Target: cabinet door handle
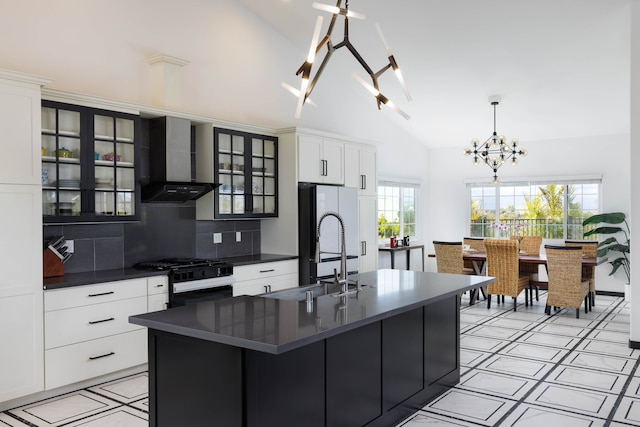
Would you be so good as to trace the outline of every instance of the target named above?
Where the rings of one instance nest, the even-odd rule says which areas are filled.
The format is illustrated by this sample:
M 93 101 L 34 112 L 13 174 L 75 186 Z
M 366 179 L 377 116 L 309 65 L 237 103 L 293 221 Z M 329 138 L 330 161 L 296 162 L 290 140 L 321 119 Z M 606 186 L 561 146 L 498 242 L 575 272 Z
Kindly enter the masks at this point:
M 366 241 L 361 241 L 361 256 L 365 256 L 367 253 L 366 245 Z
M 93 294 L 89 294 L 88 297 L 95 297 L 108 295 L 116 293 L 114 291 L 110 291 L 108 292 Z
M 160 288 L 164 287 L 164 284 L 159 284 L 154 287 L 159 288 Z
M 116 354 L 113 352 L 109 352 L 109 353 L 97 356 L 93 356 L 88 358 L 91 360 L 95 360 L 106 357 L 111 356 Z
M 328 161 L 326 160 L 324 160 L 325 168 L 324 167 L 325 173 L 324 171 L 324 176 L 328 176 Z
M 364 190 L 367 188 L 366 179 L 366 175 L 361 175 L 361 189 Z
M 258 272 L 263 273 L 273 272 L 276 270 L 274 269 L 268 269 L 266 270 L 261 270 Z
M 115 320 L 115 318 L 113 317 L 105 319 L 96 321 L 89 321 L 90 326 L 91 325 L 107 322 Z
M 271 285 L 267 285 L 268 289 L 268 292 L 271 292 Z

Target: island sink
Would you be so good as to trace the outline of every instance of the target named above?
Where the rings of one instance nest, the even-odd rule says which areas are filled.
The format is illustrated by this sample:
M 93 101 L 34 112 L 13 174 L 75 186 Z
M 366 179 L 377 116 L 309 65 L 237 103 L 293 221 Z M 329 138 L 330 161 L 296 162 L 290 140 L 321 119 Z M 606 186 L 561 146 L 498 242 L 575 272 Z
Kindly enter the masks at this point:
M 130 317 L 130 322 L 149 327 L 149 426 L 269 426 L 393 426 L 460 381 L 459 336 L 459 293 L 492 283 L 493 277 L 448 275 L 400 270 L 381 270 L 358 275 L 357 279 L 367 286 L 362 291 L 338 298 L 327 295 L 316 296 L 311 304 L 304 301 L 308 290 L 324 293 L 324 285 L 313 285 L 260 296 L 244 296 L 208 302 Z
M 322 283 L 286 289 L 261 295 L 261 297 L 278 299 L 282 300 L 303 301 L 307 301 L 307 292 L 312 292 L 312 299 L 326 295 L 337 296 L 341 293 L 340 285 L 339 287 L 332 282 L 330 283 Z M 349 282 L 349 293 L 351 294 L 357 291 L 357 286 L 351 279 Z M 367 285 L 362 284 L 361 287 L 361 291 L 366 289 Z

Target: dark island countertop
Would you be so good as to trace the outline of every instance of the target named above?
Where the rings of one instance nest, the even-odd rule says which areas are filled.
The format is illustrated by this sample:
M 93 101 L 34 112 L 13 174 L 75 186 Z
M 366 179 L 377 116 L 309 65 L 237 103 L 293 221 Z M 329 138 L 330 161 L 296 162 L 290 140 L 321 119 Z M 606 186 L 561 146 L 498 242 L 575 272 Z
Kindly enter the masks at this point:
M 400 270 L 385 269 L 349 277 L 359 280 L 363 287 L 361 291 L 345 297 L 326 295 L 315 297 L 313 304 L 302 301 L 279 299 L 267 296 L 243 296 L 208 302 L 129 317 L 130 322 L 157 330 L 268 353 L 278 354 L 423 306 L 493 282 L 494 278 L 483 276 L 456 275 Z
M 62 276 L 45 278 L 43 280 L 43 289 L 48 290 L 108 282 L 134 279 L 155 276 L 167 275 L 168 271 L 159 271 L 139 269 L 130 267 L 126 268 L 75 273 L 69 273 Z M 264 253 L 251 255 L 221 258 L 221 260 L 229 262 L 236 266 L 246 265 L 269 262 L 297 259 L 297 256 Z

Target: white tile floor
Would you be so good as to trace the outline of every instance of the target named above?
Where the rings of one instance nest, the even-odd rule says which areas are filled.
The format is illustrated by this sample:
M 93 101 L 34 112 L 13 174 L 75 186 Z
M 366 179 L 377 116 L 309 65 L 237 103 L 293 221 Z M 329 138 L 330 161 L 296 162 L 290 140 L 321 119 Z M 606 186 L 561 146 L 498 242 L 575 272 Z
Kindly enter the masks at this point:
M 547 295 L 541 294 L 540 301 L 525 309 L 523 296 L 514 314 L 509 297 L 506 304 L 487 310 L 485 301 L 470 307 L 464 298 L 461 313 L 461 380 L 459 384 L 430 403 L 400 425 L 404 427 L 415 427 L 425 425 L 465 426 L 614 426 L 640 426 L 640 350 L 629 349 L 629 306 L 622 298 L 597 295 L 595 308 L 587 314 L 582 311 L 579 319 L 575 319 L 575 310 L 561 310 L 550 316 L 544 315 L 544 301 Z
M 640 426 L 640 351 L 629 349 L 629 306 L 620 297 L 597 296 L 595 310 L 575 320 L 575 311 L 562 310 L 550 316 L 543 314 L 545 294 L 541 294 L 540 301 L 526 309 L 522 300 L 514 314 L 508 297 L 506 304 L 487 309 L 484 302 L 470 307 L 465 297 L 461 311 L 461 381 L 457 386 L 440 396 L 398 426 L 415 427 L 425 425 L 463 426 L 591 426 Z M 75 426 L 92 427 L 135 427 L 148 425 L 148 375 L 142 373 L 63 395 L 0 413 L 0 426 L 23 427 Z

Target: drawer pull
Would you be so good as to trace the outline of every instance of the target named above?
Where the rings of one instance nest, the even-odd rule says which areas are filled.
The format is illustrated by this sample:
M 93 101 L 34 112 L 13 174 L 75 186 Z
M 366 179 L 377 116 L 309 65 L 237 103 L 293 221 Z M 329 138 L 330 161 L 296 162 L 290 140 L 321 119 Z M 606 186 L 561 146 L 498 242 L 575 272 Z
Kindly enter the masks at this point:
M 95 356 L 89 357 L 89 360 L 95 360 L 106 357 L 113 355 L 115 355 L 114 351 L 109 353 L 98 356 Z
M 263 273 L 273 272 L 276 270 L 274 269 L 269 269 L 267 270 L 261 270 L 258 272 Z
M 115 318 L 111 317 L 111 318 L 95 321 L 89 321 L 89 323 L 90 325 L 97 324 L 101 323 L 115 320 Z
M 112 294 L 116 293 L 114 291 L 111 291 L 102 293 L 94 294 L 89 294 L 88 297 L 92 297 L 103 296 Z
M 160 288 L 164 287 L 164 284 L 159 284 L 154 287 L 159 288 Z

